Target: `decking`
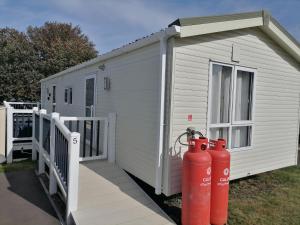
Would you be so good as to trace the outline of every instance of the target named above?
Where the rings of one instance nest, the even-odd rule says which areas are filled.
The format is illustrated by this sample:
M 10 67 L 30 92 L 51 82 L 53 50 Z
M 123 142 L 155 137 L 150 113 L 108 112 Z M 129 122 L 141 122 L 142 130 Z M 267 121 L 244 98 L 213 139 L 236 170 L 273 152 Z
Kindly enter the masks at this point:
M 97 160 L 83 163 L 80 164 L 79 177 L 79 195 L 78 210 L 72 213 L 74 220 L 77 225 L 132 225 L 160 225 L 175 224 L 168 217 L 143 191 L 122 169 L 118 168 L 115 164 L 104 161 Z

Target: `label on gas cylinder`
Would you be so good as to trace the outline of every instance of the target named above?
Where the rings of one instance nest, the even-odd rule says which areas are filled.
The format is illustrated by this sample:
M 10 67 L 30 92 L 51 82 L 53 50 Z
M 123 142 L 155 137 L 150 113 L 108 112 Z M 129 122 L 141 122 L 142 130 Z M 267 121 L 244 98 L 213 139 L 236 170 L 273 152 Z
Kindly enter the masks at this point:
M 202 184 L 201 182 L 200 186 L 207 186 L 211 185 L 211 175 L 210 177 L 211 173 L 211 167 L 209 167 L 208 169 L 207 167 L 206 173 L 207 177 L 204 177 L 202 180 Z
M 217 185 L 220 186 L 228 185 L 229 183 L 229 175 L 230 171 L 229 168 L 225 168 L 223 171 L 223 173 L 224 177 L 220 177 L 219 181 L 218 181 Z

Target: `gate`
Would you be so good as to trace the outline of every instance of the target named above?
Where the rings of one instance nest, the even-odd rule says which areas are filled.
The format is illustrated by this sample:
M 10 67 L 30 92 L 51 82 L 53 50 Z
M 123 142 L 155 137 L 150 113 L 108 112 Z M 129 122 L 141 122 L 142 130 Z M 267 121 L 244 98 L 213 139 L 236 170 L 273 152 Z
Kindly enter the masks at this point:
M 11 163 L 13 159 L 13 151 L 28 150 L 32 150 L 32 117 L 33 107 L 37 107 L 39 103 L 29 103 L 13 102 L 9 102 L 3 101 L 6 109 L 6 158 L 8 163 Z

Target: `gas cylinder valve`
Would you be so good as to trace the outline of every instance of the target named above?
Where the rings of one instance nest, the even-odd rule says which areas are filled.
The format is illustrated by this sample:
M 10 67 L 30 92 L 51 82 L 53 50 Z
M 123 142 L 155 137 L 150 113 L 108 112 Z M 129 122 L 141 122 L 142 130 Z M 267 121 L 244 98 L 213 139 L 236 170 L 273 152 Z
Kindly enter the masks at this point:
M 175 142 L 174 147 L 174 149 L 176 149 L 176 145 L 178 141 L 181 145 L 185 146 L 189 146 L 190 141 L 191 139 L 195 139 L 195 135 L 199 135 L 199 137 L 204 137 L 202 133 L 201 132 L 196 130 L 196 128 L 192 127 L 188 127 L 185 132 L 178 136 L 178 137 Z M 181 140 L 182 137 L 186 135 L 187 137 L 187 143 L 183 143 Z

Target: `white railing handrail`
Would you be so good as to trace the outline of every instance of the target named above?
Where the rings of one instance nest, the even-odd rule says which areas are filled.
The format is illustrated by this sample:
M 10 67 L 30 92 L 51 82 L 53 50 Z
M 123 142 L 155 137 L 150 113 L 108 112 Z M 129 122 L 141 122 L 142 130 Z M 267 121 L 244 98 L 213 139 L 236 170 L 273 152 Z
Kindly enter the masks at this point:
M 23 105 L 30 104 L 28 105 L 34 104 L 38 104 L 38 102 L 9 102 L 5 101 L 6 103 L 11 104 L 18 104 Z
M 55 125 L 62 133 L 65 137 L 65 138 L 69 139 L 70 137 L 71 133 L 67 127 L 66 127 L 62 121 L 59 120 L 61 119 L 55 118 L 54 119 Z
M 3 103 L 6 108 L 9 107 L 10 107 L 10 106 L 9 102 L 5 101 L 3 101 Z
M 14 138 L 13 136 L 12 140 L 14 141 L 18 140 L 19 141 L 25 141 L 32 140 L 32 137 L 28 137 L 18 138 Z
M 7 101 L 3 101 L 5 107 L 13 107 L 10 105 L 35 105 L 39 106 L 41 104 L 38 102 L 19 102 Z
M 16 109 L 12 107 L 9 108 L 12 108 L 13 112 L 16 113 L 22 113 L 27 114 L 25 113 L 32 114 L 33 112 L 33 110 L 31 109 Z
M 63 121 L 76 121 L 78 120 L 83 121 L 87 120 L 88 121 L 96 121 L 100 120 L 105 121 L 108 119 L 105 117 L 60 117 L 60 120 Z
M 35 106 L 33 109 L 33 114 L 40 115 L 40 113 L 38 109 L 37 110 Z
M 42 118 L 44 118 L 50 121 L 51 119 L 51 115 L 49 114 L 42 114 Z

